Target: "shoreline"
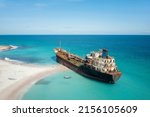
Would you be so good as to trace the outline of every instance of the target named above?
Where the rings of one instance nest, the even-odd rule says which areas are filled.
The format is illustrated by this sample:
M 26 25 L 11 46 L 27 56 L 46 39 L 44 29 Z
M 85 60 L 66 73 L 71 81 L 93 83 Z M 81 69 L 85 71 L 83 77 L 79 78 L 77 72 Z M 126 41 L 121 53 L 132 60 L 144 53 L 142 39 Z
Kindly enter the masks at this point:
M 67 70 L 67 68 L 61 65 L 51 65 L 47 67 L 48 66 L 41 66 L 29 64 L 23 63 L 14 62 L 4 60 L 0 60 L 0 96 L 0 100 L 18 100 L 22 98 L 23 96 L 33 84 L 42 79 L 52 74 L 63 71 Z

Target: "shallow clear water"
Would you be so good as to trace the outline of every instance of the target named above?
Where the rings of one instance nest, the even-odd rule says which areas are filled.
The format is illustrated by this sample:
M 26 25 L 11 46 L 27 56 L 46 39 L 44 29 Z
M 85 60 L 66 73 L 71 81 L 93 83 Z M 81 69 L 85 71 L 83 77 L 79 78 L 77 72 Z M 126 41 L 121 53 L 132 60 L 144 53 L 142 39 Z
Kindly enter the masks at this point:
M 0 52 L 0 58 L 9 57 L 7 58 L 15 59 L 30 63 L 46 65 L 54 64 L 58 64 L 55 60 L 55 54 L 53 51 L 54 48 L 59 46 L 59 42 L 61 41 L 61 46 L 69 51 L 79 55 L 82 57 L 91 51 L 96 50 L 103 48 L 108 48 L 109 54 L 115 57 L 119 70 L 123 73 L 119 81 L 115 84 L 108 84 L 89 79 L 82 76 L 70 70 L 52 75 L 38 82 L 30 88 L 30 90 L 24 95 L 23 99 L 150 99 L 150 95 L 149 91 L 150 85 L 150 79 L 149 75 L 150 71 L 150 36 L 122 36 L 124 35 L 116 36 L 107 36 L 77 35 L 64 36 L 64 35 L 55 36 L 55 35 L 51 36 L 47 35 L 43 36 L 37 35 L 33 35 L 27 36 L 22 35 L 20 36 L 0 36 L 0 44 L 13 45 L 17 45 L 20 47 L 15 50 L 3 52 Z M 72 77 L 69 79 L 64 79 L 65 74 Z

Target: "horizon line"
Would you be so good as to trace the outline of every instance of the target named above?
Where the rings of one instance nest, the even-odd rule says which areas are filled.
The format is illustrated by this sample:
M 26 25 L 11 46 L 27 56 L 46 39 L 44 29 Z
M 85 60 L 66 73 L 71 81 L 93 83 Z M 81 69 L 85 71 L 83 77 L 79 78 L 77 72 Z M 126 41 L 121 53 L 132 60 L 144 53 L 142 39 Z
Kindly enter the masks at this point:
M 150 34 L 0 34 L 0 36 L 5 36 L 9 35 L 7 36 L 12 35 L 12 36 L 15 35 L 19 35 L 17 36 L 22 35 L 40 35 L 38 36 L 42 35 L 40 36 L 45 35 L 57 35 L 55 36 L 59 35 L 57 36 L 62 35 L 67 35 L 65 36 L 69 35 L 67 36 L 72 35 L 94 35 L 92 36 L 96 35 L 94 36 L 99 35 L 141 35 L 150 36 Z

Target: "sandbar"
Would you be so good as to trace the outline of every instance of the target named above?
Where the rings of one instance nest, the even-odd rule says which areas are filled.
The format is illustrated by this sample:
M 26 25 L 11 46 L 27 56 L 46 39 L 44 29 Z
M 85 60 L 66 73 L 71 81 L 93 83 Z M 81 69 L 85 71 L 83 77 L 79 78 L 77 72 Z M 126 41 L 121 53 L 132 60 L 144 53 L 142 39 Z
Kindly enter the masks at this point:
M 67 68 L 61 65 L 56 65 L 44 66 L 34 65 L 23 63 L 8 61 L 4 60 L 0 60 L 0 100 L 16 100 L 21 99 L 21 98 L 28 89 L 35 83 L 43 78 L 44 78 L 54 73 L 58 73 L 61 71 L 67 70 Z

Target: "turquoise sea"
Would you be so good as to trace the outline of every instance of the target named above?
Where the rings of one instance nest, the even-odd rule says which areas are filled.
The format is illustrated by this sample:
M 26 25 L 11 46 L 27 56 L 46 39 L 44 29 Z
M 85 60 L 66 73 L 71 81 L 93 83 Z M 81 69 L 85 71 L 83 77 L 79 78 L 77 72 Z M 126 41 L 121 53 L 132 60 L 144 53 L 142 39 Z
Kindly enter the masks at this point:
M 35 100 L 39 99 L 40 100 L 53 100 L 57 99 L 64 100 L 76 99 L 85 100 L 89 99 L 90 100 L 130 100 L 128 99 L 135 100 L 150 100 L 150 40 L 150 36 L 146 35 L 0 35 L 0 45 L 16 45 L 20 47 L 15 50 L 0 52 L 0 58 L 9 57 L 7 58 L 23 61 L 28 63 L 39 64 L 45 65 L 58 64 L 55 60 L 55 54 L 52 50 L 56 47 L 59 47 L 59 43 L 61 40 L 61 47 L 66 49 L 75 54 L 77 54 L 82 57 L 88 53 L 94 50 L 98 50 L 102 48 L 107 48 L 110 55 L 115 57 L 119 70 L 123 73 L 119 81 L 114 84 L 108 84 L 89 79 L 82 76 L 70 70 L 52 75 L 34 84 L 26 93 L 22 99 L 25 100 L 31 99 Z M 64 79 L 65 74 L 72 77 L 69 79 Z

